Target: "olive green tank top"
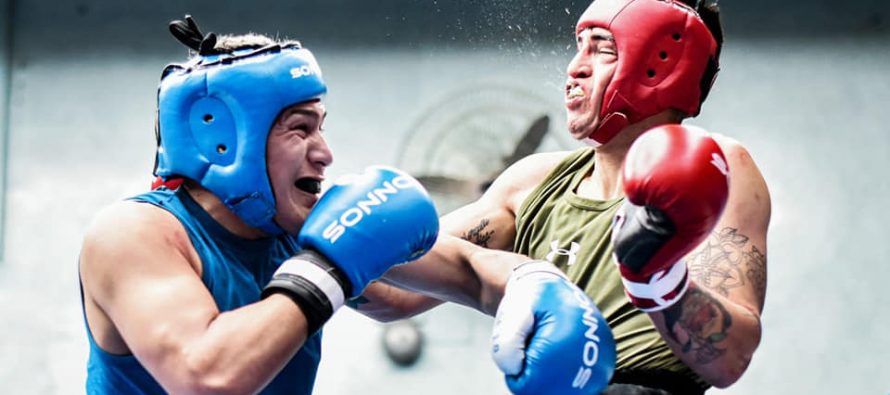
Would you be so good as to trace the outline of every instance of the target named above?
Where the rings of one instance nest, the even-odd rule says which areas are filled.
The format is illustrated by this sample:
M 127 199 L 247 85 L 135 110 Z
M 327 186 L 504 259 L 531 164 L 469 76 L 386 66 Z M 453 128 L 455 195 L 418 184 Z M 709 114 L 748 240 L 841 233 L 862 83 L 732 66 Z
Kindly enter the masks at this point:
M 584 198 L 575 194 L 580 182 L 594 167 L 593 148 L 584 148 L 573 152 L 560 162 L 524 202 L 517 214 L 515 252 L 537 259 L 545 259 L 554 264 L 591 297 L 600 309 L 613 331 L 617 350 L 616 370 L 668 370 L 691 378 L 700 384 L 705 383 L 672 353 L 647 315 L 633 307 L 624 293 L 617 265 L 612 262 L 611 221 L 624 198 L 603 201 Z

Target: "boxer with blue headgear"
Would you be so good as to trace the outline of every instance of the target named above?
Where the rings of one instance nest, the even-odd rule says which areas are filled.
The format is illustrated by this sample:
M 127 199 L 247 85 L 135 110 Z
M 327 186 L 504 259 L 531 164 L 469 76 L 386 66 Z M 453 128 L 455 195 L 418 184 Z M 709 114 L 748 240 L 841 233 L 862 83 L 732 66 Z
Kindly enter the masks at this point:
M 288 106 L 320 99 L 327 91 L 320 69 L 312 53 L 297 42 L 240 48 L 228 52 L 199 47 L 208 40 L 195 41 L 199 54 L 186 64 L 174 64 L 164 68 L 158 94 L 158 144 L 156 174 L 162 177 L 185 177 L 193 180 L 219 197 L 223 203 L 248 225 L 272 234 L 280 234 L 281 228 L 274 222 L 275 202 L 266 167 L 266 142 L 269 131 L 279 114 Z M 297 186 L 312 194 L 319 192 L 318 179 L 305 178 L 298 181 Z
M 321 98 L 327 90 L 314 55 L 295 41 L 280 42 L 259 35 L 223 36 L 202 33 L 190 17 L 170 24 L 174 37 L 198 53 L 185 63 L 165 67 L 158 90 L 156 174 L 170 185 L 175 180 L 184 180 L 179 188 L 161 187 L 110 206 L 98 215 L 85 236 L 80 261 L 80 275 L 89 349 L 87 392 L 91 394 L 118 393 L 230 393 L 311 394 L 320 355 L 321 327 L 346 300 L 355 297 L 390 267 L 421 257 L 437 238 L 438 219 L 430 198 L 417 181 L 397 169 L 377 166 L 341 179 L 319 197 L 325 169 L 334 159 L 320 130 L 326 114 Z

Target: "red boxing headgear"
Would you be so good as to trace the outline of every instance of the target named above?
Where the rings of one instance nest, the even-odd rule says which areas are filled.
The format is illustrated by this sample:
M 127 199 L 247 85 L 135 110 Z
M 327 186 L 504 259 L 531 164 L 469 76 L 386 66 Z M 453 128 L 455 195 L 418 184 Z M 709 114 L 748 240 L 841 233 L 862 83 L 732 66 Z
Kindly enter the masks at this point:
M 600 111 L 600 125 L 589 137 L 599 144 L 605 144 L 625 127 L 668 109 L 675 109 L 691 116 L 698 115 L 703 100 L 716 74 L 717 68 L 718 43 L 699 15 L 687 5 L 669 0 L 595 0 L 580 18 L 576 27 L 576 34 L 580 34 L 583 30 L 597 27 L 609 30 L 613 35 L 618 54 L 618 65 L 612 80 L 606 88 Z

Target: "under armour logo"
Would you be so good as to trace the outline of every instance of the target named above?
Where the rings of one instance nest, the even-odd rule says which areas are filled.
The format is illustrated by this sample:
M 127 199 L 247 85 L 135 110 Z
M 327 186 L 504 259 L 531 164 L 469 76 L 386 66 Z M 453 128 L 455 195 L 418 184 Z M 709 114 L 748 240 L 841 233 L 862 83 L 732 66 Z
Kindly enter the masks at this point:
M 580 249 L 580 245 L 575 242 L 571 242 L 569 249 L 560 248 L 560 240 L 553 240 L 550 245 L 551 247 L 551 251 L 545 258 L 550 262 L 556 265 L 555 258 L 558 256 L 568 256 L 568 261 L 567 265 L 572 266 L 575 262 L 577 257 L 575 256 Z

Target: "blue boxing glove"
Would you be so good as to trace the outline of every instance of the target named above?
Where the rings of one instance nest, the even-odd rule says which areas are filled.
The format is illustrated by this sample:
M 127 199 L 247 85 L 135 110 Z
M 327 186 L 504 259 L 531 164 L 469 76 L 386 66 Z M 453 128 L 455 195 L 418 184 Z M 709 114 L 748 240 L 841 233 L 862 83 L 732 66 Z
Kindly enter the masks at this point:
M 310 334 L 318 330 L 347 299 L 360 295 L 370 282 L 380 277 L 391 267 L 417 259 L 427 252 L 434 244 L 438 233 L 438 216 L 430 197 L 417 180 L 397 169 L 379 166 L 367 168 L 362 174 L 342 176 L 320 199 L 305 221 L 297 239 L 303 250 L 280 266 L 263 292 L 263 297 L 279 292 L 288 295 L 301 307 L 307 319 Z
M 498 308 L 492 337 L 494 361 L 505 374 L 507 384 L 512 393 L 519 395 L 577 395 L 598 394 L 607 386 L 614 372 L 616 353 L 614 338 L 607 323 L 591 299 L 580 289 L 569 281 L 556 267 L 545 261 L 530 261 L 517 267 L 509 279 L 504 296 Z

